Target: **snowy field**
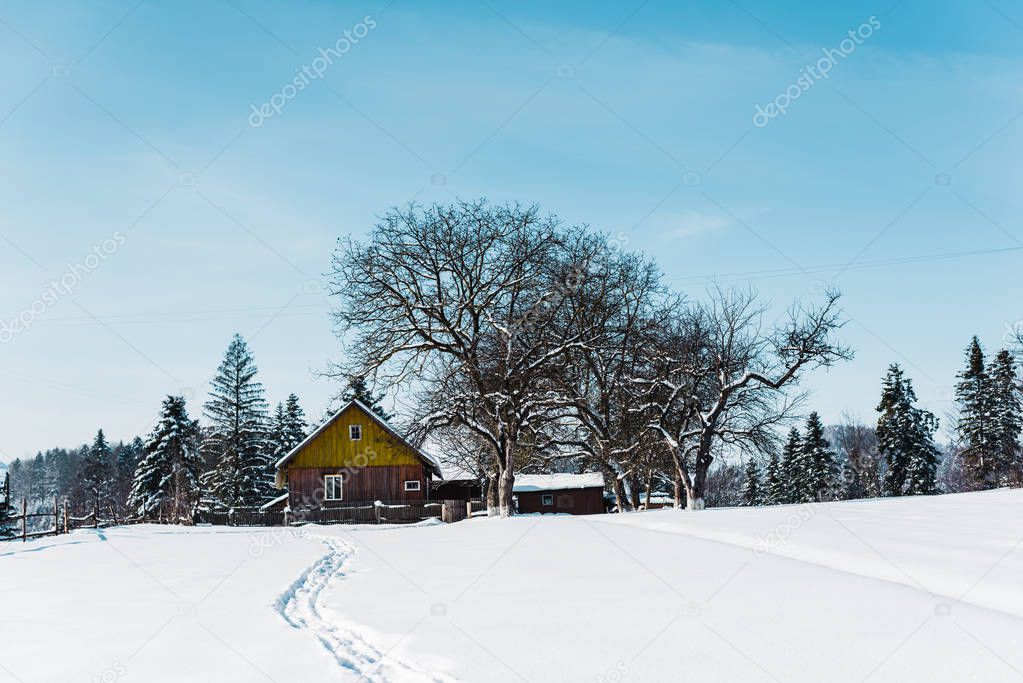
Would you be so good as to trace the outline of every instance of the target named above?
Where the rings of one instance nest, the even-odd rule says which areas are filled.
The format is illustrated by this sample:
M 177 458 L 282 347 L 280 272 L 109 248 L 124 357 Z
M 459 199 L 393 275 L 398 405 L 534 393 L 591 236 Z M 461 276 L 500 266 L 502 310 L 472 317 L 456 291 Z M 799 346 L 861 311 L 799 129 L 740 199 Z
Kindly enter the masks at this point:
M 69 536 L 0 545 L 0 681 L 608 681 L 1018 681 L 1023 674 L 1023 491 L 997 491 L 939 497 L 684 513 L 668 510 L 616 516 L 494 519 L 400 528 L 307 527 L 300 531 L 144 526 L 77 532 Z

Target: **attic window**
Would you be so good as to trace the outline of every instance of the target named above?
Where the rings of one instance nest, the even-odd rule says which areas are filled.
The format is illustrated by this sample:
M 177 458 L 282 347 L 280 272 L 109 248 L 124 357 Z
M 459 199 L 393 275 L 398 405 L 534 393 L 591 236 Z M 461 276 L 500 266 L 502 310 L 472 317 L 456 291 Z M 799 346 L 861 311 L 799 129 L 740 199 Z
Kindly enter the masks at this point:
M 355 441 L 361 440 L 361 425 L 357 424 L 353 424 L 349 426 L 349 430 L 350 440 Z
M 542 497 L 541 504 L 544 506 L 553 506 L 554 502 L 554 498 L 553 494 L 543 494 Z

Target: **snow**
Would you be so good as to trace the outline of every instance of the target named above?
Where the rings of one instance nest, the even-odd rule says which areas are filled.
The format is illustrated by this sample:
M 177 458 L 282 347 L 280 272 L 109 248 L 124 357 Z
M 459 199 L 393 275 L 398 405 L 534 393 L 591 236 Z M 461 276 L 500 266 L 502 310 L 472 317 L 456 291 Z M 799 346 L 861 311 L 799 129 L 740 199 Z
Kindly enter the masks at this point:
M 259 508 L 262 512 L 270 509 L 275 505 L 287 500 L 290 494 L 286 492 L 266 503 Z
M 601 473 L 572 474 L 566 473 L 558 473 L 556 474 L 524 474 L 516 475 L 513 490 L 515 492 L 526 492 L 599 487 L 604 488 L 604 479 Z
M 711 510 L 694 513 L 668 509 L 618 515 L 492 518 L 410 527 L 305 526 L 298 529 L 131 526 L 0 545 L 0 681 L 72 680 L 165 681 L 605 681 L 660 680 L 741 681 L 1018 681 L 1023 662 L 1023 491 L 1004 491 L 815 505 Z
M 662 492 L 653 492 L 650 497 L 650 502 L 653 504 L 658 504 L 667 505 L 674 504 L 674 500 L 670 494 Z M 646 504 L 647 500 L 646 492 L 641 492 L 639 495 L 639 502 L 642 504 Z

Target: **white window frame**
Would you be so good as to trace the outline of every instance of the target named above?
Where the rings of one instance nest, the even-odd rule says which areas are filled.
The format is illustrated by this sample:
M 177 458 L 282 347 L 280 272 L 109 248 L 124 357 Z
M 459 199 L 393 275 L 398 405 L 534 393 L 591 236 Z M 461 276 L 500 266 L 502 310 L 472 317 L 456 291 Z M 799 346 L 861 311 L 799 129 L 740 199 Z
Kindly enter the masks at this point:
M 342 474 L 328 474 L 324 476 L 324 500 L 333 501 L 338 501 L 343 499 L 343 489 L 344 479 Z M 336 486 L 338 495 L 335 497 L 331 496 L 332 490 L 330 483 L 327 483 L 331 480 L 337 480 L 337 485 Z
M 554 494 L 542 494 L 541 499 L 541 506 L 554 506 Z
M 350 440 L 355 441 L 360 441 L 362 438 L 362 431 L 361 424 L 349 424 L 349 436 Z
M 413 491 L 421 491 L 421 482 L 418 480 L 406 480 L 404 483 L 404 489 L 406 492 Z

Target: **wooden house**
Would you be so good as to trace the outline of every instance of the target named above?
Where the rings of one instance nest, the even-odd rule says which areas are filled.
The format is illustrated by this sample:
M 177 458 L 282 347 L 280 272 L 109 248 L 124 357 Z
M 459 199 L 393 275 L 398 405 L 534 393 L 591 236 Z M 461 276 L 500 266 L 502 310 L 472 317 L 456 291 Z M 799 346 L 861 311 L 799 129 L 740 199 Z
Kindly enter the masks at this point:
M 580 515 L 606 513 L 604 501 L 604 481 L 602 473 L 569 474 L 563 473 L 556 474 L 528 474 L 516 476 L 513 488 L 513 492 L 519 513 L 554 513 Z
M 276 483 L 278 488 L 287 490 L 287 505 L 292 510 L 337 507 L 353 503 L 428 500 L 432 478 L 440 476 L 440 469 L 434 461 L 361 402 L 353 399 L 276 463 Z

